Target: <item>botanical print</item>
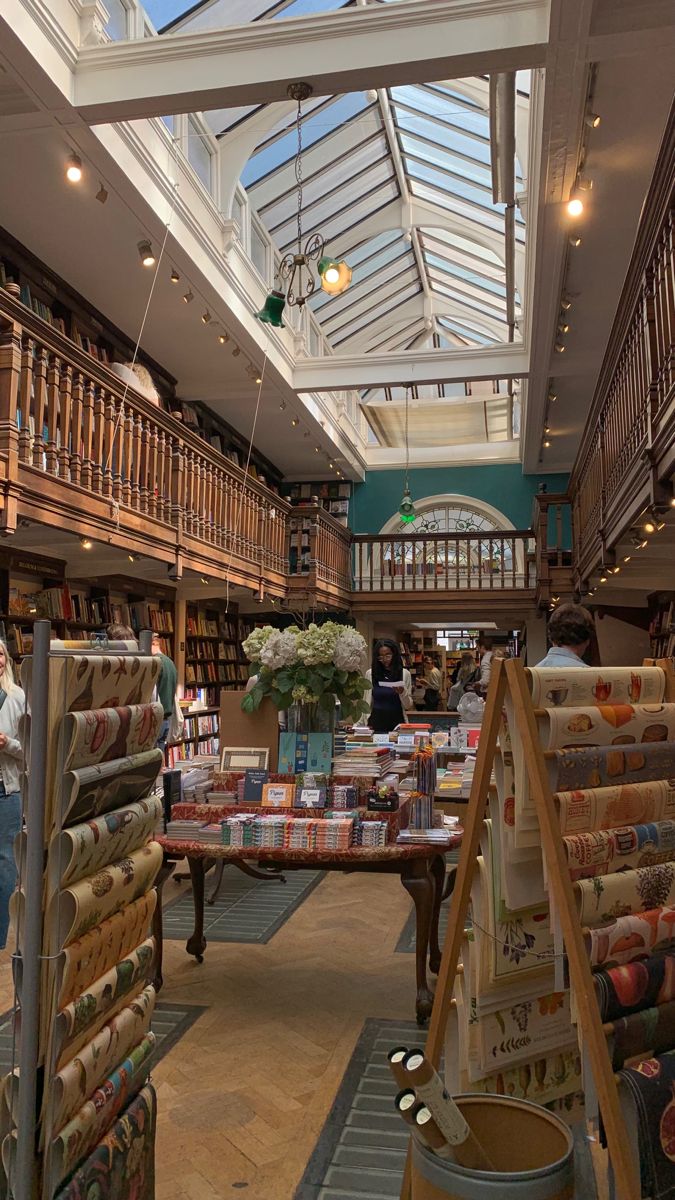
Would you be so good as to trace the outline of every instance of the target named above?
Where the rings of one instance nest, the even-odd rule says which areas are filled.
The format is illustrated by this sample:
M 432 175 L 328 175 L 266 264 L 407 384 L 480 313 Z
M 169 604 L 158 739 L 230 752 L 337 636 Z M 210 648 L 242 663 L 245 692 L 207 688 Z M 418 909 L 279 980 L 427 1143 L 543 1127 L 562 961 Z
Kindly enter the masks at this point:
M 528 672 L 533 703 L 534 707 L 573 707 L 598 704 L 649 704 L 662 702 L 665 691 L 665 675 L 660 667 L 590 669 L 584 666 L 561 671 L 549 668 L 531 668 Z
M 161 750 L 155 748 L 139 754 L 67 772 L 63 779 L 61 794 L 62 800 L 61 821 L 63 825 L 71 825 L 106 813 L 112 809 L 136 802 L 145 797 L 153 790 L 163 759 Z
M 622 965 L 647 956 L 653 951 L 665 948 L 675 943 L 675 906 L 668 905 L 616 918 L 610 924 L 586 931 L 584 935 L 591 967 Z
M 675 1194 L 675 1052 L 670 1052 L 645 1060 L 633 1067 L 626 1067 L 619 1073 L 622 1108 L 631 1126 L 637 1129 L 638 1150 L 641 1180 L 641 1195 L 650 1197 L 654 1200 L 672 1200 Z
M 582 789 L 592 789 L 650 781 L 675 779 L 675 742 L 641 744 L 632 748 L 619 745 L 573 751 L 556 751 L 548 757 L 549 780 L 553 791 L 568 791 Z
M 675 1000 L 675 951 L 667 951 L 629 964 L 596 971 L 592 976 L 601 1017 L 604 1023 L 658 1005 L 663 1005 Z
M 163 852 L 158 842 L 153 841 L 135 852 L 59 892 L 52 898 L 48 920 L 50 953 L 56 953 L 71 942 L 78 939 L 122 908 L 127 906 L 150 890 L 162 864 Z
M 77 1170 L 70 1181 L 57 1194 L 53 1200 L 147 1200 L 155 1200 L 154 1172 L 155 1140 L 157 1108 L 154 1088 L 149 1083 L 136 1096 L 112 1125 L 99 1144 Z
M 130 904 L 79 939 L 72 942 L 61 955 L 58 964 L 58 989 L 57 1008 L 62 1008 L 73 1001 L 116 964 L 146 940 L 157 902 L 157 892 L 153 889 L 134 903 Z
M 517 1065 L 560 1046 L 569 1045 L 574 1036 L 571 1023 L 568 993 L 558 992 L 520 1001 L 491 1012 L 483 1012 L 478 1005 L 476 1009 L 477 1063 L 481 1075 Z
M 505 908 L 516 910 L 541 905 L 547 908 L 548 902 L 544 881 L 540 839 L 534 848 L 517 847 L 515 843 L 515 786 L 513 765 L 508 754 L 496 754 L 494 764 L 494 770 L 497 787 L 497 796 L 491 795 L 489 801 L 490 813 L 492 821 L 492 836 L 495 840 L 492 871 L 495 881 L 499 876 L 499 887 Z
M 64 772 L 145 752 L 155 747 L 163 717 L 162 704 L 155 703 L 66 714 L 62 722 L 61 743 L 62 768 Z
M 564 837 L 563 843 L 570 871 L 570 877 L 573 881 L 644 866 L 650 866 L 675 860 L 675 821 L 670 820 L 648 824 L 632 825 Z
M 621 1018 L 614 1020 L 610 1041 L 613 1069 L 616 1071 L 622 1068 L 627 1061 L 636 1057 L 649 1058 L 668 1052 L 675 1046 L 675 999 Z
M 155 1043 L 155 1036 L 150 1032 L 129 1055 L 103 1082 L 52 1142 L 50 1186 L 53 1192 L 65 1178 L 80 1165 L 84 1157 L 90 1153 L 130 1099 L 134 1096 L 146 1080 Z
M 141 847 L 151 838 L 163 813 L 163 804 L 160 798 L 151 797 L 124 808 L 115 809 L 104 816 L 72 827 L 62 833 L 60 838 L 54 840 L 49 849 L 49 871 L 51 887 L 67 886 L 80 880 Z
M 546 709 L 544 715 L 537 717 L 542 743 L 546 749 L 553 750 L 589 746 L 608 746 L 670 742 L 675 740 L 675 704 L 632 705 L 628 704 L 604 704 L 596 706 Z
M 70 1060 L 133 996 L 142 990 L 151 978 L 155 968 L 155 942 L 153 938 L 148 938 L 129 954 L 124 957 L 58 1013 L 55 1020 L 54 1039 L 57 1070 Z
M 162 664 L 155 656 L 83 655 L 79 654 L 53 659 L 50 663 L 50 686 L 57 711 L 63 712 L 122 707 L 150 703 Z M 22 670 L 22 680 L 27 690 L 32 688 L 32 660 L 28 659 Z
M 138 1045 L 148 1032 L 156 1000 L 156 990 L 151 984 L 108 1022 L 103 1027 L 67 1065 L 57 1073 L 46 1093 L 46 1109 L 42 1119 L 56 1134 L 72 1118 L 115 1066 L 123 1061 L 134 1047 Z
M 554 797 L 558 810 L 561 833 L 565 835 L 610 829 L 656 821 L 675 820 L 675 780 L 665 780 L 626 784 L 619 786 L 560 792 Z
M 675 864 L 663 863 L 655 866 L 640 868 L 580 881 L 575 884 L 579 912 L 582 925 L 597 926 L 616 917 L 669 905 L 675 901 Z

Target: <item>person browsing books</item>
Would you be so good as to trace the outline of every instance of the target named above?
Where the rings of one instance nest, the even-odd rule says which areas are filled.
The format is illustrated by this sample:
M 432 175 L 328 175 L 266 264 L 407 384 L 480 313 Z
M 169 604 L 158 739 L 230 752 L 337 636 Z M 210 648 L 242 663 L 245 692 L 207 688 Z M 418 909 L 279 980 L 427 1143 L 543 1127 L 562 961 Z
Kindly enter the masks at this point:
M 177 687 L 177 670 L 173 660 L 161 651 L 161 636 L 153 631 L 152 638 L 152 654 L 159 657 L 161 664 L 157 685 L 157 698 L 163 707 L 163 720 L 157 741 L 157 747 L 165 751 L 170 724 L 174 711 Z
M 379 639 L 375 644 L 371 668 L 366 673 L 366 677 L 371 683 L 371 691 L 364 696 L 365 704 L 370 705 L 369 726 L 377 733 L 389 732 L 406 719 L 406 710 L 412 707 L 412 681 L 410 672 L 404 668 L 399 647 L 392 639 Z
M 21 827 L 21 778 L 23 751 L 19 736 L 21 719 L 25 713 L 26 705 L 24 692 L 14 681 L 11 659 L 6 644 L 0 640 L 0 947 L 5 948 L 9 921 L 9 902 L 16 885 L 16 868 L 14 856 L 14 841 Z
M 543 668 L 553 668 L 558 669 L 581 668 L 589 665 L 581 660 L 583 655 L 589 647 L 594 631 L 593 617 L 589 611 L 582 606 L 570 603 L 565 603 L 558 606 L 551 615 L 548 625 L 547 633 L 551 645 L 546 655 L 536 666 Z

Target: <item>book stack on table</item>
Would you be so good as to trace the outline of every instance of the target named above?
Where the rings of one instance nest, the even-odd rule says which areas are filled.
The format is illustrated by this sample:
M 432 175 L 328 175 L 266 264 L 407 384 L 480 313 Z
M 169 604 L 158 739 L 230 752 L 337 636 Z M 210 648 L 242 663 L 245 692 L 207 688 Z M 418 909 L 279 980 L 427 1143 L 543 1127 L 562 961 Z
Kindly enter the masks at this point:
M 333 759 L 333 766 L 334 774 L 338 776 L 353 776 L 381 778 L 391 767 L 394 760 L 389 748 L 372 745 L 348 747 L 345 753 Z

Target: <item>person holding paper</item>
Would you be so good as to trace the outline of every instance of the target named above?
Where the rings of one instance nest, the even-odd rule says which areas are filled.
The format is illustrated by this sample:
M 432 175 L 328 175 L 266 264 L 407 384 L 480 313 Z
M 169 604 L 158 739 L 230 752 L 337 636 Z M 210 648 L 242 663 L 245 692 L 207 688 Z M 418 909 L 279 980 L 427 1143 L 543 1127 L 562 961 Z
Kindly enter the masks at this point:
M 366 676 L 371 682 L 371 691 L 365 695 L 364 702 L 370 706 L 369 726 L 377 733 L 389 732 L 406 719 L 406 710 L 412 707 L 412 681 L 410 672 L 404 668 L 399 647 L 392 639 L 379 639 L 375 644 L 371 668 L 366 672 Z

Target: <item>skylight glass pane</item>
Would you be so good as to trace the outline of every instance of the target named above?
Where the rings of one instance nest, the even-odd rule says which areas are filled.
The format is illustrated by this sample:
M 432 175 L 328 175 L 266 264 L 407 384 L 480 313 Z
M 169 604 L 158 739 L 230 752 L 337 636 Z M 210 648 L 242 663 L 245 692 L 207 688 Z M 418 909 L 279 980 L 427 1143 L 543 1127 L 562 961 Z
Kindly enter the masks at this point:
M 128 9 L 122 0 L 106 0 L 105 6 L 109 14 L 109 19 L 105 27 L 106 32 L 112 40 L 126 40 L 128 37 Z
M 212 184 L 212 153 L 207 139 L 194 120 L 190 119 L 188 123 L 188 139 L 187 154 L 188 160 L 206 188 L 210 191 Z
M 489 166 L 471 162 L 457 156 L 449 157 L 446 149 L 439 145 L 430 143 L 412 135 L 401 133 L 400 138 L 402 148 L 405 155 L 413 155 L 430 163 L 445 169 L 486 186 L 491 186 L 491 174 Z
M 505 297 L 506 289 L 504 284 L 486 278 L 452 263 L 448 260 L 427 251 L 424 256 L 430 264 L 446 272 L 458 280 L 464 280 L 480 288 L 484 288 L 499 297 Z
M 327 119 L 335 128 L 363 111 L 369 105 L 362 92 L 357 92 L 340 97 L 327 109 L 323 109 L 318 113 L 304 117 L 302 121 L 302 143 L 305 151 L 316 142 L 327 135 Z M 241 182 L 247 188 L 284 163 L 294 158 L 297 151 L 297 136 L 294 126 L 286 135 L 257 151 L 246 165 L 241 177 Z
M 261 20 L 281 19 L 334 10 L 349 4 L 352 0 L 219 0 L 215 3 L 204 0 L 200 3 L 193 0 L 144 0 L 144 7 L 160 32 L 173 24 L 174 29 L 178 28 L 192 31 L 221 28 Z

